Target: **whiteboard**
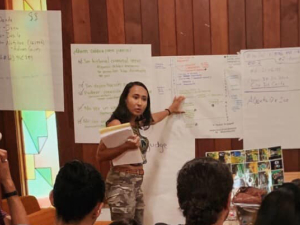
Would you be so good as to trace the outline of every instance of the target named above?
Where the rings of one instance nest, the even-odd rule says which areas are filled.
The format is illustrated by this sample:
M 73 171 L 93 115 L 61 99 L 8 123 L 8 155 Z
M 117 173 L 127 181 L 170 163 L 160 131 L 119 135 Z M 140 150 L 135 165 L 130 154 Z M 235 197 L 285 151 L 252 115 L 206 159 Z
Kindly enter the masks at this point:
M 31 12 L 19 11 L 0 10 L 0 66 L 1 70 L 0 77 L 0 96 L 6 96 L 0 98 L 0 110 L 39 110 L 64 111 L 63 83 L 62 48 L 61 15 L 60 11 L 50 11 L 46 12 L 38 11 Z
M 299 72 L 300 70 L 300 48 L 282 48 L 278 49 L 242 50 L 243 79 L 243 90 L 244 92 L 243 103 L 244 148 L 260 148 L 268 146 L 280 145 L 284 148 L 299 148 L 300 144 L 300 80 Z
M 151 76 L 151 45 L 124 45 L 112 44 L 106 45 L 84 44 L 71 44 L 72 66 L 73 88 L 74 123 L 75 129 L 75 143 L 99 143 L 100 140 L 99 129 L 105 127 L 105 123 L 109 118 L 119 103 L 119 98 L 126 84 L 133 81 L 139 81 L 145 84 L 151 90 L 152 83 Z

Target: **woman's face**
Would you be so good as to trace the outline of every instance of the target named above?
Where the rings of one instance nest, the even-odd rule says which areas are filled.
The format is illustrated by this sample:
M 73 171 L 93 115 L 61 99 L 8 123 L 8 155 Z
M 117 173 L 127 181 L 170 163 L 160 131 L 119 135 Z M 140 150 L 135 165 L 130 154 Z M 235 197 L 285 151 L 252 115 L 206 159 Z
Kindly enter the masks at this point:
M 141 87 L 143 86 L 134 85 L 129 91 L 128 95 L 126 99 L 126 104 L 128 109 L 134 117 L 138 117 L 138 116 L 142 115 L 145 110 L 147 106 L 148 94 L 145 88 Z

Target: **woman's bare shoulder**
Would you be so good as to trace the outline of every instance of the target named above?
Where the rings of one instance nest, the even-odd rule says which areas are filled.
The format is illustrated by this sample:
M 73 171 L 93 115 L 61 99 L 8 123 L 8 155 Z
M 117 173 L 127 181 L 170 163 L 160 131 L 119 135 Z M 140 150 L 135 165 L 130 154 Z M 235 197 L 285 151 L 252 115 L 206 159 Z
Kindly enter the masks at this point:
M 107 124 L 107 127 L 114 126 L 122 124 L 121 123 L 119 120 L 115 119 L 113 120 Z

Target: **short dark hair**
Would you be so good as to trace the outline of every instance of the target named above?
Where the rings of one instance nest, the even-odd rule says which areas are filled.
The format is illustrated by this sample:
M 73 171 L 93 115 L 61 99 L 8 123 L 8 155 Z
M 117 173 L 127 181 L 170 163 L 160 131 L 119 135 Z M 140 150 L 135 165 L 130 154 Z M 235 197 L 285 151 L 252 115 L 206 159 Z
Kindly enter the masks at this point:
M 256 221 L 254 225 L 280 225 L 284 224 L 295 225 L 300 225 L 300 189 L 293 183 L 285 183 L 279 188 L 273 191 L 266 196 L 263 201 L 258 212 Z
M 115 221 L 109 224 L 112 225 L 138 225 L 138 222 L 136 220 L 132 219 L 124 219 L 116 221 Z
M 218 219 L 220 212 L 227 207 L 228 199 L 233 187 L 233 179 L 231 174 L 227 165 L 211 158 L 198 158 L 187 162 L 178 173 L 177 184 L 177 194 L 180 207 L 181 208 L 186 219 L 186 225 L 210 225 L 215 223 Z
M 72 222 L 76 222 L 82 220 L 85 216 L 91 212 L 98 203 L 103 202 L 104 197 L 105 193 L 105 184 L 102 178 L 100 173 L 91 165 L 77 160 L 74 160 L 65 164 L 60 170 L 56 178 L 53 190 L 53 195 L 54 205 L 56 209 L 57 217 L 67 223 Z
M 138 81 L 134 81 L 136 82 L 131 82 L 126 85 L 119 99 L 119 103 L 117 107 L 108 120 L 107 119 L 106 125 L 116 118 L 118 120 L 122 123 L 126 123 L 130 121 L 132 115 L 130 111 L 128 109 L 126 104 L 126 100 L 130 90 L 133 86 L 140 86 L 144 88 L 147 92 L 148 96 L 147 101 L 147 105 L 144 112 L 143 113 L 140 118 L 137 118 L 137 122 L 141 121 L 143 126 L 147 129 L 148 128 L 149 128 L 153 120 L 151 112 L 150 99 L 149 91 L 148 90 L 146 86 L 142 83 Z
M 292 180 L 292 182 L 293 183 L 300 188 L 300 179 L 296 179 Z

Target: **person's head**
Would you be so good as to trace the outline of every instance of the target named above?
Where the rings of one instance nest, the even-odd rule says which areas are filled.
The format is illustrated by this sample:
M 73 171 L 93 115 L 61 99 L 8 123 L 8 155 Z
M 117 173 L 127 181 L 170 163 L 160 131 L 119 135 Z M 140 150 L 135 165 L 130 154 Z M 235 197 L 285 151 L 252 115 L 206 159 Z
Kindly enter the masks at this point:
M 112 225 L 139 225 L 136 220 L 132 219 L 124 219 L 116 221 L 115 221 L 109 224 Z
M 120 97 L 118 106 L 117 107 L 110 118 L 106 123 L 107 124 L 113 120 L 118 119 L 122 123 L 130 122 L 133 118 L 137 121 L 141 121 L 143 126 L 149 127 L 153 119 L 152 119 L 150 107 L 150 98 L 148 90 L 146 86 L 142 82 L 134 81 L 136 82 L 131 82 L 126 85 Z
M 292 182 L 293 183 L 300 188 L 300 179 L 296 179 L 292 180 Z
M 53 190 L 50 194 L 50 199 L 54 207 L 56 208 L 57 220 L 67 224 L 73 222 L 78 222 L 84 220 L 92 221 L 97 219 L 100 213 L 105 193 L 105 185 L 100 173 L 90 164 L 76 160 L 67 163 L 61 168 L 56 178 Z
M 187 162 L 181 169 L 178 174 L 177 183 L 177 194 L 180 207 L 181 208 L 186 219 L 186 225 L 211 225 L 222 219 L 226 219 L 229 210 L 230 202 L 230 197 L 233 185 L 233 179 L 231 174 L 227 165 L 211 158 L 198 158 Z
M 295 225 L 300 225 L 300 192 L 299 187 L 292 183 L 286 183 L 279 188 L 273 191 L 266 196 L 263 201 L 258 212 L 256 221 L 254 225 L 280 225 L 284 224 Z

